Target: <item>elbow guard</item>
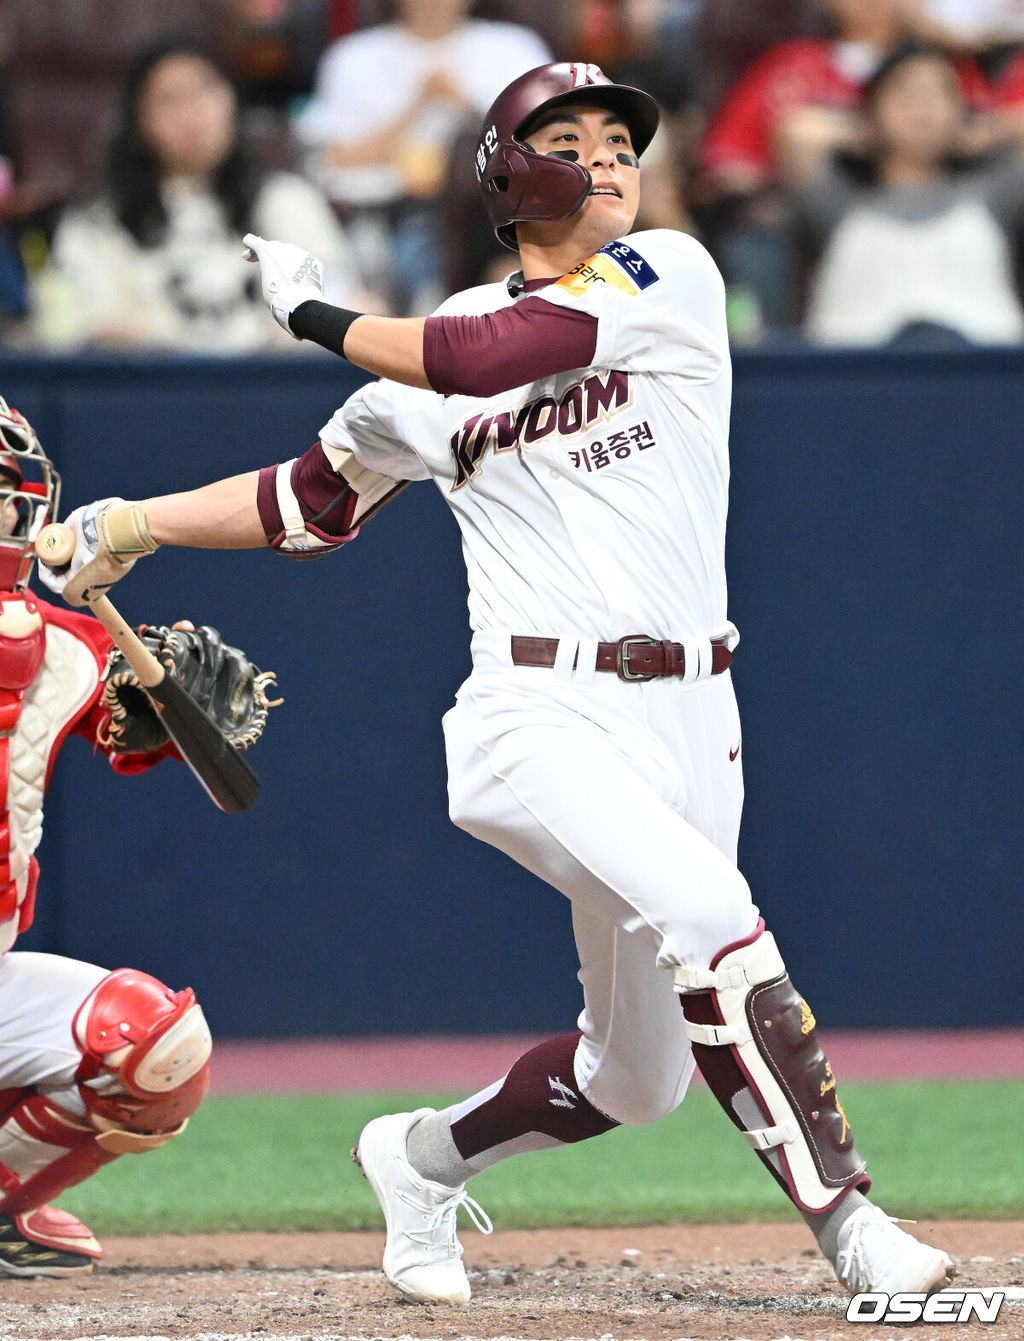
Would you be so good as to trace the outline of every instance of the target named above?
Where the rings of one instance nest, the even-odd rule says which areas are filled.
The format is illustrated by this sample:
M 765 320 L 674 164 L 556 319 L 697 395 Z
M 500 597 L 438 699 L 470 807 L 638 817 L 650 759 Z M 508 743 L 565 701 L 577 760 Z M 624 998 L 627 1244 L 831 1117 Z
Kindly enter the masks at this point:
M 302 456 L 261 471 L 258 490 L 258 507 L 270 547 L 286 556 L 298 559 L 315 559 L 332 552 L 356 537 L 358 529 L 352 523 L 359 497 L 347 483 L 330 468 L 320 443 Z

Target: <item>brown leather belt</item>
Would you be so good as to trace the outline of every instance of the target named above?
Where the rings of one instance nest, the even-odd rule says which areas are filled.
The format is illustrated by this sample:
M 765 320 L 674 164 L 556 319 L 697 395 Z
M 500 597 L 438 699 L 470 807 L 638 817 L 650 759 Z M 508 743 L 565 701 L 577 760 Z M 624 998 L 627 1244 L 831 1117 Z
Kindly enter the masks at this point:
M 685 675 L 685 648 L 679 643 L 630 634 L 613 643 L 597 643 L 596 670 L 616 673 L 624 681 L 647 681 L 655 678 Z M 559 643 L 558 639 L 527 636 L 511 636 L 511 653 L 513 664 L 521 666 L 554 667 Z M 711 641 L 712 658 L 711 675 L 720 674 L 732 664 L 733 656 L 724 638 Z

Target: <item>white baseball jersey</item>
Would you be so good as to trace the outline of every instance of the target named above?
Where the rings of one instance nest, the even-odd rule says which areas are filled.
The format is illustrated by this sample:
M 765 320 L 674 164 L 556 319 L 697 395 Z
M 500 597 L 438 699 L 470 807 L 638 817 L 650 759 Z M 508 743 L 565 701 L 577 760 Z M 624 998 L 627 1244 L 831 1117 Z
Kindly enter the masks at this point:
M 363 465 L 392 479 L 434 479 L 460 522 L 469 580 L 469 612 L 473 630 L 614 640 L 631 633 L 676 640 L 737 635 L 727 618 L 724 562 L 731 376 L 722 278 L 704 248 L 688 235 L 659 229 L 611 243 L 570 274 L 534 292 L 534 297 L 591 314 L 598 322 L 594 366 L 555 375 L 485 398 L 438 394 L 383 380 L 360 389 L 320 432 L 325 448 L 349 449 Z M 494 311 L 514 301 L 503 283 L 461 292 L 443 305 L 437 315 L 475 315 Z

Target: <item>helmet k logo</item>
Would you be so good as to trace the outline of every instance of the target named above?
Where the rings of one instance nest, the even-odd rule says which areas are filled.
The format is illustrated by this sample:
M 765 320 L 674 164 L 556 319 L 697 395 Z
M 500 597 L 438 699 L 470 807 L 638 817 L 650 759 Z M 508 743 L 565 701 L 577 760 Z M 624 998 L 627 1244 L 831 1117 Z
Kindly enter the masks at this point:
M 602 82 L 606 82 L 606 78 L 600 68 L 594 63 L 570 62 L 570 69 L 573 89 Z

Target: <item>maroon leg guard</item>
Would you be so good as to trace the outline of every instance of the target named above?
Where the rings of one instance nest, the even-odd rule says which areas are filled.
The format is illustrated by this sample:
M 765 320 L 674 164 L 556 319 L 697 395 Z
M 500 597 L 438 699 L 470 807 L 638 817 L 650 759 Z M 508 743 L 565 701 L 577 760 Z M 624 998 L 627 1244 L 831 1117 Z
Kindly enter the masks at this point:
M 802 1211 L 817 1213 L 833 1208 L 852 1186 L 864 1191 L 870 1186 L 865 1163 L 856 1150 L 848 1122 L 836 1095 L 836 1079 L 816 1036 L 814 1016 L 792 985 L 772 936 L 760 925 L 752 937 L 721 950 L 707 970 L 679 968 L 674 972 L 695 1059 L 716 1098 L 787 1194 Z

